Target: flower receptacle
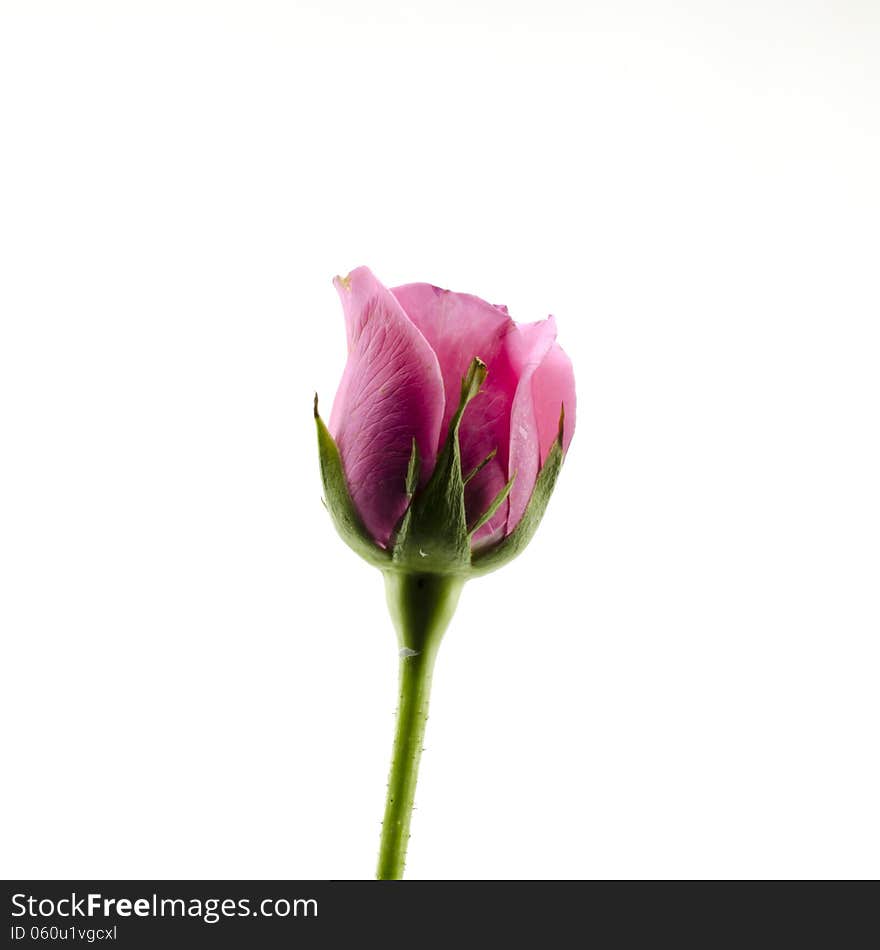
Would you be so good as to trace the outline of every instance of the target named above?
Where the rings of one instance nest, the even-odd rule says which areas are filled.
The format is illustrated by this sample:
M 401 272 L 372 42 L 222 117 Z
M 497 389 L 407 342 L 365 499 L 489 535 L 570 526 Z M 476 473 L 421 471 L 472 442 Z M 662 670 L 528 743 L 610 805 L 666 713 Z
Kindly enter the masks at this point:
M 459 575 L 416 573 L 389 570 L 384 572 L 387 604 L 397 633 L 399 647 L 403 656 L 421 654 L 436 651 L 456 609 L 465 578 Z

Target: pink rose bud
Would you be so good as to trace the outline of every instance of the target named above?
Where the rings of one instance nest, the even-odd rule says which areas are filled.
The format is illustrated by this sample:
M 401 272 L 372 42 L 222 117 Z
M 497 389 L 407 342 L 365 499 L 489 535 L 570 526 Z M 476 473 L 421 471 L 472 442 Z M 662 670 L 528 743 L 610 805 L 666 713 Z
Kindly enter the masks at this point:
M 546 506 L 575 427 L 575 389 L 571 362 L 557 343 L 554 318 L 530 324 L 515 324 L 505 307 L 422 283 L 386 289 L 365 266 L 335 280 L 346 319 L 348 359 L 331 413 L 328 432 L 316 412 L 326 501 L 339 533 L 359 554 L 380 568 L 472 576 L 500 567 L 521 551 L 533 535 Z
M 398 634 L 400 682 L 396 730 L 377 870 L 379 879 L 398 879 L 403 873 L 435 656 L 467 579 L 494 569 L 515 557 L 531 539 L 546 507 L 574 429 L 575 391 L 571 364 L 555 340 L 554 320 L 517 326 L 504 308 L 422 283 L 387 290 L 364 266 L 335 281 L 343 304 L 349 356 L 327 428 L 315 410 L 325 501 L 338 532 L 357 553 L 384 572 L 387 602 Z

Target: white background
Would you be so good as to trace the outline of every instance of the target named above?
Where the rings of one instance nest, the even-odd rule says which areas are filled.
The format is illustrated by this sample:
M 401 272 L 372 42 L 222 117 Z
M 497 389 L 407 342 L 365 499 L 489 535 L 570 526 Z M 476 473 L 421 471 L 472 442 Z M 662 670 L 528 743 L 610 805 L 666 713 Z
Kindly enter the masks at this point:
M 521 321 L 555 314 L 578 380 L 579 429 L 539 536 L 516 564 L 468 586 L 439 658 L 408 867 L 409 877 L 854 877 L 879 875 L 880 399 L 880 9 L 875 2 L 454 2 L 0 3 L 0 7 L 0 599 L 3 756 L 1 873 L 8 877 L 370 877 L 376 853 L 395 708 L 396 649 L 379 577 L 341 544 L 322 509 L 310 402 L 317 389 L 328 412 L 344 359 L 344 329 L 331 276 L 367 263 L 387 285 L 424 280 L 505 303 Z

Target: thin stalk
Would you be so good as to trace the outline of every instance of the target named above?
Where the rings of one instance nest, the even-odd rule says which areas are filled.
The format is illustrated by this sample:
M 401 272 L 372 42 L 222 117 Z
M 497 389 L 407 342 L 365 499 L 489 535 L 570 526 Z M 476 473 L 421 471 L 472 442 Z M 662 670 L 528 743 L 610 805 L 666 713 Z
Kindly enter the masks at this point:
M 439 644 L 457 605 L 463 580 L 453 575 L 387 573 L 385 577 L 388 605 L 398 633 L 399 653 L 399 698 L 396 727 L 377 871 L 378 880 L 397 880 L 403 877 L 415 792 L 427 718 L 433 670 Z

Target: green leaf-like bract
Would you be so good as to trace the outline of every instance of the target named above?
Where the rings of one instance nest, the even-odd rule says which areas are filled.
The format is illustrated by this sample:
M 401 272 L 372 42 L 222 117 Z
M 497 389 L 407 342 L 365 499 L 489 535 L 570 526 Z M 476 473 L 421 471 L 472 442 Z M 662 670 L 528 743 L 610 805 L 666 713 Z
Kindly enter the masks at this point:
M 318 413 L 318 400 L 316 394 L 314 404 L 314 417 L 316 422 L 321 474 L 326 505 L 338 533 L 355 552 L 376 567 L 389 567 L 391 556 L 372 539 L 358 514 L 350 495 L 337 445 Z
M 473 536 L 482 526 L 488 522 L 508 496 L 515 480 L 515 476 L 509 480 L 495 496 L 486 510 L 473 524 L 469 530 L 469 536 Z
M 416 441 L 413 438 L 406 478 L 406 493 L 408 501 L 407 507 L 392 535 L 390 545 L 392 551 L 397 547 L 401 539 L 408 534 L 410 522 L 412 517 L 412 500 L 417 489 L 420 473 L 421 462 Z

